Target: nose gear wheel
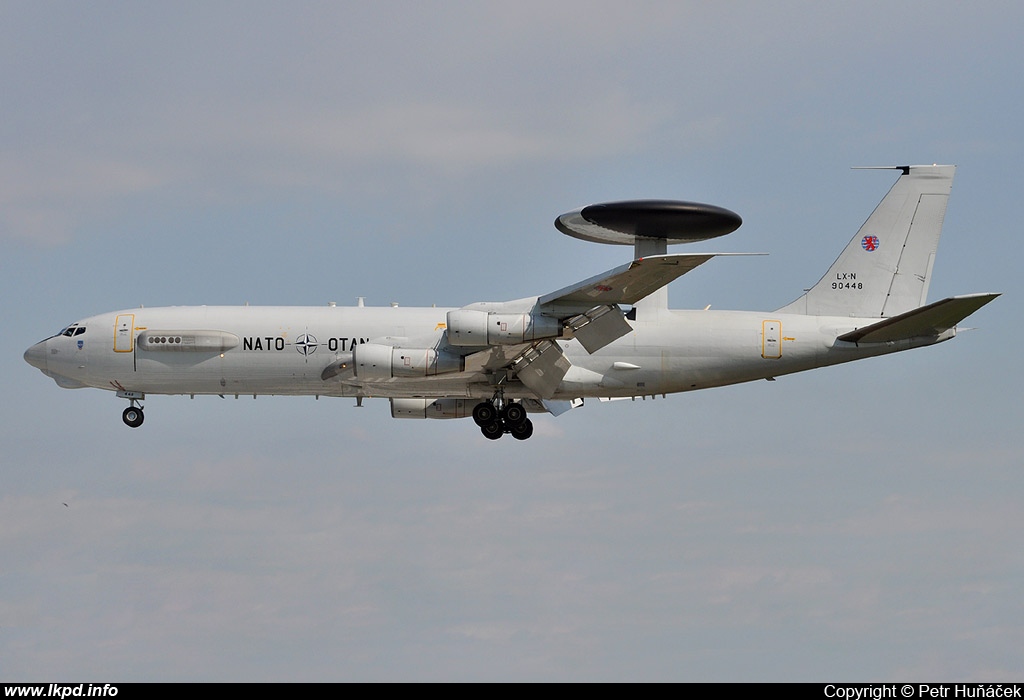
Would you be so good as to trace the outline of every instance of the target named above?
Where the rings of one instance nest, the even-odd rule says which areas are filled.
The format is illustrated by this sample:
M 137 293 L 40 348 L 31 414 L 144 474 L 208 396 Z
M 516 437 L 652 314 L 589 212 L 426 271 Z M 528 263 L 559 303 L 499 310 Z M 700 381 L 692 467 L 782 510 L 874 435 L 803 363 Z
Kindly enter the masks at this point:
M 122 419 L 127 426 L 134 428 L 136 428 L 142 425 L 144 421 L 144 413 L 141 407 L 135 406 L 133 401 L 133 405 L 125 409 L 122 415 Z

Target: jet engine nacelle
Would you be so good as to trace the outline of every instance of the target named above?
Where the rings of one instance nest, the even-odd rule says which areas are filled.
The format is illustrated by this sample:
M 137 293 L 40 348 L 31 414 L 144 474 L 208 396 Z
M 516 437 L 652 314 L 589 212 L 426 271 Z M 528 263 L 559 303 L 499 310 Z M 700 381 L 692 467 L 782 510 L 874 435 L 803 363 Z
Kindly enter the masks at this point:
M 373 343 L 355 345 L 353 356 L 356 377 L 362 379 L 385 379 L 409 377 L 423 377 L 452 372 L 459 372 L 463 366 L 462 358 L 453 354 L 428 348 L 399 348 L 388 345 Z
M 473 408 L 477 401 L 466 399 L 442 398 L 435 399 L 413 398 L 392 398 L 391 403 L 391 413 L 393 418 L 408 419 L 442 419 L 463 418 L 471 416 Z
M 561 337 L 563 333 L 562 323 L 558 319 L 539 314 L 521 313 L 496 313 L 473 309 L 458 309 L 447 312 L 447 331 L 449 344 L 456 346 L 480 346 L 516 344 L 549 338 Z

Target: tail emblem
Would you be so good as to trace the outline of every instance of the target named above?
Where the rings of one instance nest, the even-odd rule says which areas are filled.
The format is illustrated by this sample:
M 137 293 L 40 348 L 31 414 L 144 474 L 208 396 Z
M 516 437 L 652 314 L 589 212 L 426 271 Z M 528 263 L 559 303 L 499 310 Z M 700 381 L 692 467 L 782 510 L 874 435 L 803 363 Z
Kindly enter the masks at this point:
M 874 252 L 879 246 L 880 242 L 878 237 L 873 235 L 867 235 L 862 239 L 861 244 L 864 250 L 868 252 Z

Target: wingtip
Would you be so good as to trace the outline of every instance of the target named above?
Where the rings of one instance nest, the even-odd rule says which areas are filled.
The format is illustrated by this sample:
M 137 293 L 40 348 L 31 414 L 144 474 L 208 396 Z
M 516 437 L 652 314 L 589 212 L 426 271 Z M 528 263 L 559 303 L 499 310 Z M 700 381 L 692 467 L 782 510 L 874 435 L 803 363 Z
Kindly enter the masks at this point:
M 909 174 L 911 166 L 900 166 L 891 165 L 887 166 L 852 166 L 851 170 L 900 170 L 905 175 Z

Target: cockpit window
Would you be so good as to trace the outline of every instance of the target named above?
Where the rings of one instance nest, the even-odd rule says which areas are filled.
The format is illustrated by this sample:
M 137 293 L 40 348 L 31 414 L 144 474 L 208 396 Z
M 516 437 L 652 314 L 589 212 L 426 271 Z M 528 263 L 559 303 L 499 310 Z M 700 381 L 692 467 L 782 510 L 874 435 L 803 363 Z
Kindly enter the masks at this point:
M 86 330 L 86 326 L 80 326 L 77 324 L 72 324 L 58 333 L 58 336 L 71 337 L 84 334 Z

